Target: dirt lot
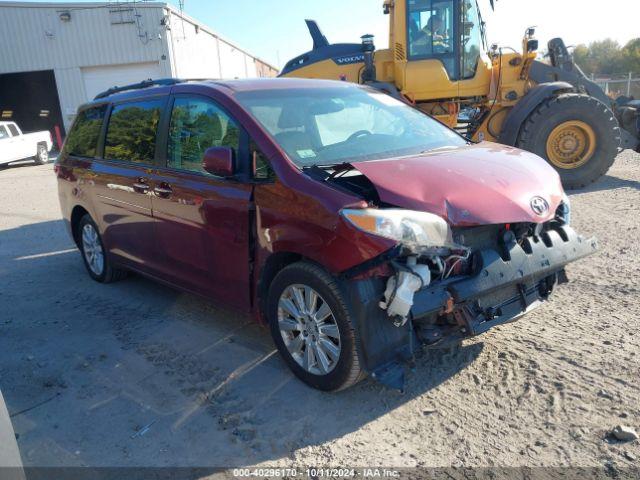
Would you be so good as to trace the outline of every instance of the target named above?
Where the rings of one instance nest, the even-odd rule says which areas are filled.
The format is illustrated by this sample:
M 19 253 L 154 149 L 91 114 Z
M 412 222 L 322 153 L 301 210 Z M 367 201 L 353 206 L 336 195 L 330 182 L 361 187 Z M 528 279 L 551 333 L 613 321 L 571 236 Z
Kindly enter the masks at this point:
M 569 268 L 570 284 L 560 289 L 552 301 L 519 322 L 498 328 L 455 349 L 428 352 L 420 359 L 403 396 L 368 380 L 344 393 L 326 394 L 309 389 L 295 379 L 275 352 L 268 332 L 238 316 L 190 295 L 179 293 L 138 277 L 107 286 L 91 282 L 61 222 L 52 166 L 23 166 L 0 169 L 0 385 L 10 412 L 24 463 L 28 466 L 247 466 L 256 464 L 290 466 L 596 466 L 623 469 L 640 460 L 640 442 L 615 443 L 606 434 L 619 423 L 640 430 L 640 156 L 626 151 L 605 178 L 586 191 L 572 195 L 574 226 L 581 232 L 599 237 L 600 253 Z

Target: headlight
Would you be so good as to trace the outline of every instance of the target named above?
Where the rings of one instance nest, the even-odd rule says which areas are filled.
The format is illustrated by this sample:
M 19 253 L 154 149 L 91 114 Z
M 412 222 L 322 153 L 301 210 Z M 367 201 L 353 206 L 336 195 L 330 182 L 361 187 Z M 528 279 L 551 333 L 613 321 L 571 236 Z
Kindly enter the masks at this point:
M 563 192 L 563 197 L 561 202 L 556 211 L 556 218 L 561 224 L 566 225 L 570 225 L 571 219 L 571 206 L 569 197 Z
M 424 212 L 399 209 L 345 209 L 340 212 L 347 221 L 360 230 L 376 235 L 397 241 L 407 246 L 422 247 L 456 247 L 453 241 L 451 229 L 445 220 L 437 215 Z

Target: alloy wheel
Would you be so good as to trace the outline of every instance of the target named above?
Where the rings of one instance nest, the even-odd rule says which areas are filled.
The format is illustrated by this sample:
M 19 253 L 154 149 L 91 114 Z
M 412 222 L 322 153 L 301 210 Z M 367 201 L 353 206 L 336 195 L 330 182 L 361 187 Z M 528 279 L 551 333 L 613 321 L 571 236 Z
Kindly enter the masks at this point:
M 339 329 L 332 311 L 327 302 L 311 287 L 301 284 L 295 284 L 287 287 L 280 296 L 278 307 L 278 326 L 285 345 L 294 360 L 308 372 L 317 375 L 326 375 L 335 368 L 340 357 L 341 347 Z
M 104 255 L 102 246 L 96 229 L 90 223 L 83 226 L 82 235 L 83 254 L 90 269 L 96 276 L 102 275 L 104 268 Z

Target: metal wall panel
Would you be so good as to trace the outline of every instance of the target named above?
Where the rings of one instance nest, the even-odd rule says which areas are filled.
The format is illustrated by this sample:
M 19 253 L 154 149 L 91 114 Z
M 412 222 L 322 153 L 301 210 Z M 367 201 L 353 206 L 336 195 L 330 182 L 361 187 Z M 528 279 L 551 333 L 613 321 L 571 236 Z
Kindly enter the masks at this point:
M 86 102 L 88 98 L 85 91 L 80 68 L 75 67 L 71 68 L 58 68 L 54 69 L 61 110 L 65 127 L 67 132 L 75 116 L 77 107 Z
M 0 2 L 0 29 L 4 44 L 0 51 L 0 74 L 29 71 L 54 70 L 64 123 L 67 130 L 73 120 L 77 107 L 91 99 L 83 81 L 82 69 L 112 65 L 145 64 L 159 65 L 145 77 L 156 76 L 190 78 L 240 78 L 262 76 L 272 76 L 277 73 L 274 68 L 221 38 L 207 27 L 192 19 L 165 3 L 114 2 L 110 4 L 100 3 L 50 3 Z
M 54 68 L 59 69 L 86 66 L 162 61 L 168 62 L 164 28 L 160 24 L 165 12 L 161 5 L 148 4 L 137 6 L 129 17 L 134 23 L 113 24 L 116 17 L 108 7 L 91 4 L 65 4 L 51 5 L 0 3 L 0 30 L 3 34 L 3 47 L 0 51 L 0 73 L 40 70 Z M 64 22 L 59 16 L 64 13 L 70 14 L 70 20 Z
M 171 12 L 170 17 L 171 30 L 169 37 L 173 47 L 173 63 L 175 76 L 179 78 L 221 78 L 221 65 L 219 60 L 218 45 L 219 39 L 199 28 L 196 31 L 196 26 Z
M 225 79 L 258 77 L 263 76 L 274 76 L 278 74 L 275 68 L 221 37 L 203 25 L 182 13 L 170 8 L 169 20 L 170 30 L 169 41 L 172 48 L 174 72 L 177 77 L 184 78 L 221 78 Z

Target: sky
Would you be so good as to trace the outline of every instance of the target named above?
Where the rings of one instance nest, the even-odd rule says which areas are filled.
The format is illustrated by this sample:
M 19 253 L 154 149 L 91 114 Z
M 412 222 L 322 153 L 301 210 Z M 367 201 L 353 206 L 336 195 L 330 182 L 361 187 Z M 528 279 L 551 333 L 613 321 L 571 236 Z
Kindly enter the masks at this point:
M 387 48 L 389 16 L 381 14 L 383 0 L 184 0 L 184 11 L 236 44 L 277 67 L 281 67 L 290 59 L 309 50 L 312 43 L 304 22 L 305 18 L 316 19 L 330 42 L 360 42 L 360 36 L 366 33 L 375 35 L 377 48 Z M 640 0 L 530 0 L 496 0 L 496 10 L 492 13 L 488 0 L 479 0 L 488 31 L 489 42 L 519 49 L 524 30 L 529 26 L 537 26 L 537 35 L 542 48 L 551 37 L 562 36 L 567 45 L 576 45 L 610 37 L 622 44 L 640 35 Z M 178 6 L 178 0 L 169 0 L 174 5 Z
M 360 42 L 360 36 L 367 33 L 375 34 L 377 48 L 387 48 L 389 16 L 381 14 L 383 0 L 184 0 L 184 9 L 187 14 L 209 25 L 214 30 L 272 64 L 282 67 L 286 61 L 310 49 L 311 41 L 304 22 L 305 18 L 316 19 L 330 42 Z M 519 49 L 523 33 L 528 26 L 537 26 L 538 37 L 543 47 L 550 38 L 562 36 L 568 46 L 611 37 L 623 44 L 640 34 L 640 0 L 534 0 L 496 0 L 496 10 L 492 13 L 488 0 L 479 0 L 488 31 L 489 42 Z

